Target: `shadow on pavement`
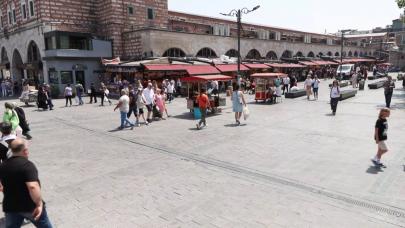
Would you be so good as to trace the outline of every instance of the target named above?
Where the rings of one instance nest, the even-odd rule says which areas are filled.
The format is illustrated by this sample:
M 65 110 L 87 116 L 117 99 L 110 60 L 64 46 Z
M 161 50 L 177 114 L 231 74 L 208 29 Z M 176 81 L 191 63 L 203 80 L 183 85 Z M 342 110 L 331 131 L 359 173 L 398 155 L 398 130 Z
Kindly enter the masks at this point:
M 188 113 L 179 114 L 181 115 L 172 116 L 171 118 L 181 119 L 190 120 L 194 120 L 194 116 L 192 112 L 186 112 Z
M 382 172 L 384 171 L 380 168 L 376 168 L 375 166 L 370 166 L 366 171 L 367 173 L 372 174 L 377 174 L 381 172 Z
M 327 113 L 327 114 L 324 115 L 327 116 L 333 117 L 334 115 L 331 113 Z

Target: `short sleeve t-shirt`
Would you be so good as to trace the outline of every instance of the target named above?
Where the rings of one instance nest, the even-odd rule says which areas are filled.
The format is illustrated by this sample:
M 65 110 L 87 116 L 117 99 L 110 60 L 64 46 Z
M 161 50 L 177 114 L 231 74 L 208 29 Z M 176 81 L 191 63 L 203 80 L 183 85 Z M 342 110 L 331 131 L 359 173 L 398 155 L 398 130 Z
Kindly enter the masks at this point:
M 0 177 L 3 188 L 4 197 L 3 200 L 3 212 L 32 212 L 35 208 L 35 204 L 32 200 L 25 182 L 39 182 L 38 172 L 34 164 L 27 159 L 28 158 L 17 156 L 19 157 L 12 157 L 0 165 Z
M 200 108 L 207 108 L 209 103 L 209 100 L 207 95 L 203 94 L 201 96 L 200 94 L 197 98 L 197 100 L 199 107 Z
M 65 95 L 68 96 L 72 96 L 72 88 L 70 87 L 66 87 L 65 90 Z
M 130 100 L 128 96 L 126 95 L 124 95 L 120 97 L 119 102 L 121 103 L 120 110 L 122 112 L 129 112 L 129 102 Z
M 378 130 L 377 135 L 378 133 L 378 138 L 380 141 L 384 141 L 387 140 L 387 137 L 388 123 L 386 119 L 383 119 L 379 118 L 376 122 L 375 128 L 379 129 Z

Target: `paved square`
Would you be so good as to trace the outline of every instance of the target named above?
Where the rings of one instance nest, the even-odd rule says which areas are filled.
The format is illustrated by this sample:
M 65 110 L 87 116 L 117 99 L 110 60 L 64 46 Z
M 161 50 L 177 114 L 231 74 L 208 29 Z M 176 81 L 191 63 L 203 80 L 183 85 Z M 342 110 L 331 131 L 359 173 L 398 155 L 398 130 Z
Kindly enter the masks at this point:
M 304 98 L 288 99 L 276 105 L 256 103 L 249 96 L 251 117 L 243 126 L 235 127 L 229 101 L 222 113 L 207 119 L 209 127 L 201 131 L 195 131 L 195 122 L 186 109 L 186 100 L 180 97 L 167 107 L 173 118 L 131 130 L 115 131 L 119 121 L 119 114 L 113 111 L 113 106 L 100 107 L 93 104 L 78 107 L 64 108 L 64 100 L 57 100 L 55 111 L 41 112 L 32 107 L 26 110 L 34 138 L 30 144 L 31 158 L 38 167 L 49 215 L 55 227 L 267 227 L 405 227 L 405 144 L 403 136 L 405 125 L 405 92 L 399 82 L 394 93 L 392 114 L 389 120 L 388 142 L 391 151 L 383 158 L 388 167 L 380 172 L 371 166 L 370 158 L 375 154 L 376 146 L 373 142 L 373 131 L 379 108 L 384 106 L 383 89 L 359 91 L 356 97 L 339 103 L 337 115 L 331 117 L 328 101 L 329 94 L 327 86 L 331 81 L 321 81 L 320 97 L 319 101 L 308 101 Z

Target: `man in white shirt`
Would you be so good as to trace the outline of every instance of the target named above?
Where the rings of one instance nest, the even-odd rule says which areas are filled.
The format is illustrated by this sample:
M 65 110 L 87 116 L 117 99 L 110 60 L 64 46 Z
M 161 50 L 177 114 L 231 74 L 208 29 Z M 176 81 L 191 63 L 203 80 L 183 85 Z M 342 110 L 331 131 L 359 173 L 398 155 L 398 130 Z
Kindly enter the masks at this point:
M 167 86 L 167 94 L 169 103 L 171 103 L 171 102 L 173 99 L 173 95 L 175 88 L 174 89 L 175 84 L 174 86 L 174 81 L 170 81 Z
M 143 94 L 145 98 L 145 105 L 147 108 L 148 113 L 147 114 L 147 122 L 151 123 L 151 117 L 153 109 L 155 94 L 152 85 L 152 83 L 149 83 L 146 89 L 144 89 Z
M 128 92 L 126 89 L 122 89 L 121 91 L 121 95 L 122 95 L 119 100 L 119 102 L 114 109 L 115 112 L 119 107 L 120 111 L 120 115 L 121 123 L 119 129 L 122 130 L 124 129 L 126 124 L 128 124 L 131 126 L 131 130 L 133 130 L 133 127 L 136 125 L 130 121 L 127 116 L 127 115 L 129 111 L 129 105 L 130 99 L 128 96 Z
M 284 83 L 283 90 L 283 95 L 285 94 L 285 90 L 286 90 L 288 94 L 289 90 L 290 79 L 287 75 L 287 77 L 283 78 L 283 85 Z

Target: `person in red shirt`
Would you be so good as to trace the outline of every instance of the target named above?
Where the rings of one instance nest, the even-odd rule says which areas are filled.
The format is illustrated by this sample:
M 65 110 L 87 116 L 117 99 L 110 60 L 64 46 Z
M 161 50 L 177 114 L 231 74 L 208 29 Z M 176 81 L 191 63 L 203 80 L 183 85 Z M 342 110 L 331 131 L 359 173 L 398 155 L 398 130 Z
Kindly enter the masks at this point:
M 201 128 L 201 124 L 204 124 L 204 127 L 207 126 L 206 122 L 206 118 L 207 108 L 211 107 L 210 106 L 210 104 L 208 96 L 207 97 L 205 88 L 200 90 L 200 94 L 201 95 L 197 96 L 197 103 L 198 103 L 201 114 L 201 119 L 198 124 L 196 124 L 198 130 L 202 129 Z

